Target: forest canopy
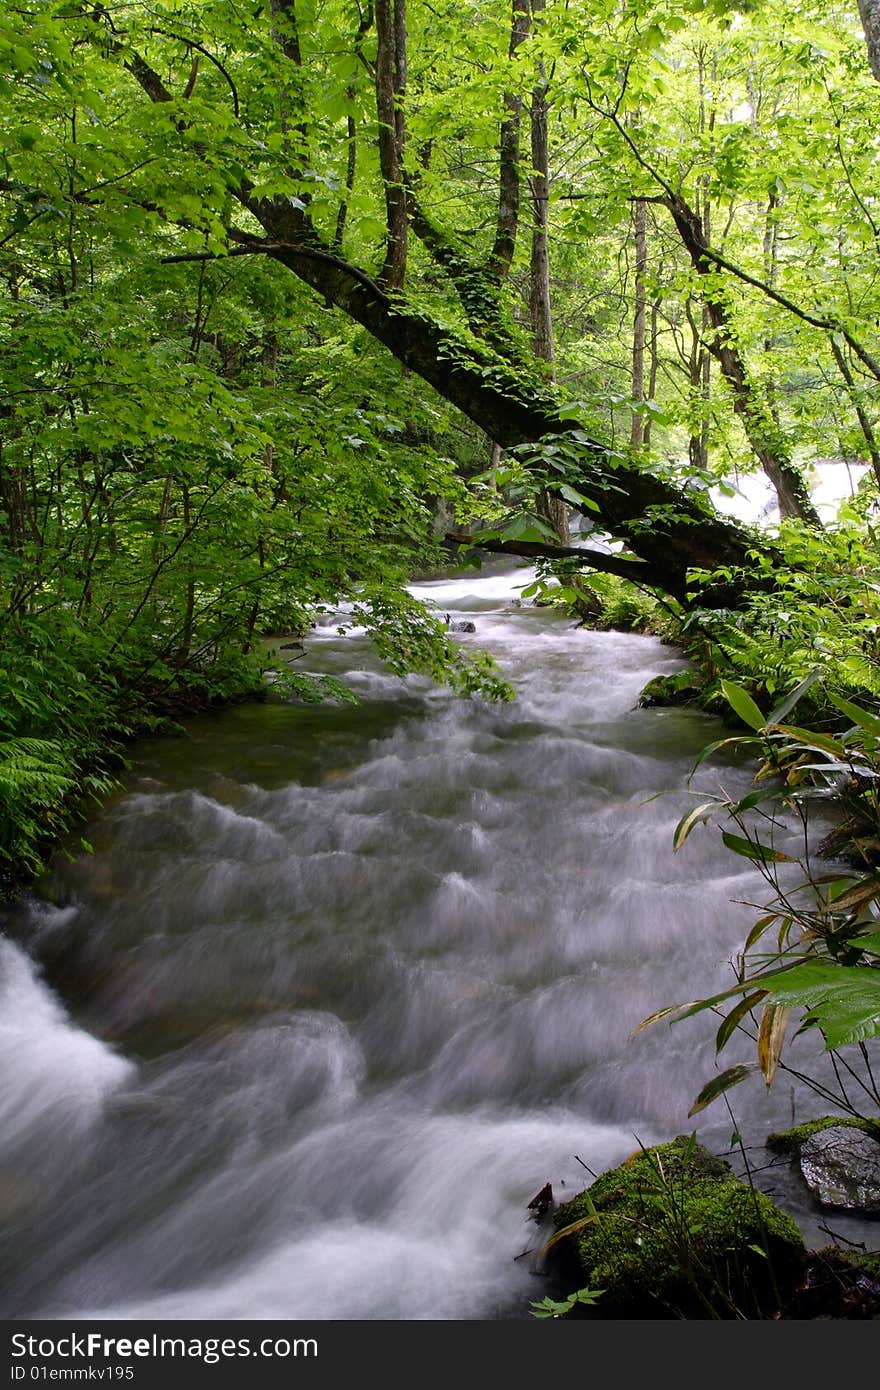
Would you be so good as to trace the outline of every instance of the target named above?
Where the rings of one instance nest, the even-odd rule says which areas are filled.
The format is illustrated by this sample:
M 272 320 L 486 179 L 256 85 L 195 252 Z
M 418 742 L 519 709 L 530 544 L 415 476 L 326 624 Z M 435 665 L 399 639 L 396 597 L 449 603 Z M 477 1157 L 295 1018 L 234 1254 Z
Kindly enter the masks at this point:
M 824 662 L 843 688 L 873 695 L 877 614 L 872 520 L 880 469 L 877 398 L 880 369 L 877 24 L 874 4 L 610 0 L 579 6 L 552 0 L 213 3 L 83 4 L 34 0 L 0 16 L 2 457 L 0 461 L 0 550 L 2 855 L 36 863 L 36 844 L 63 824 L 72 787 L 105 787 L 110 745 L 167 714 L 254 689 L 265 633 L 306 633 L 321 608 L 349 599 L 396 670 L 422 669 L 468 693 L 508 694 L 487 658 L 462 652 L 406 591 L 408 577 L 442 562 L 445 533 L 540 558 L 553 568 L 653 590 L 708 646 L 710 666 L 732 665 L 771 695 Z M 756 470 L 767 476 L 782 523 L 772 538 L 717 514 L 710 501 Z M 862 481 L 842 515 L 824 529 L 811 494 L 811 468 L 833 460 Z M 328 690 L 301 676 L 299 692 L 316 699 Z

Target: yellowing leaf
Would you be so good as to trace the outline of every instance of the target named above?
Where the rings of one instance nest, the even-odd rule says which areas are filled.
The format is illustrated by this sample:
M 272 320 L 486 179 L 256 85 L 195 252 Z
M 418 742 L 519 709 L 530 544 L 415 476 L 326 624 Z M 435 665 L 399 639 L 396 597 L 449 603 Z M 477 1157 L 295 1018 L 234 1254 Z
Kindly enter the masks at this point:
M 762 1014 L 757 1043 L 759 1064 L 766 1084 L 769 1087 L 777 1071 L 790 1013 L 790 1007 L 776 1002 L 766 1004 Z
M 673 848 L 675 852 L 679 850 L 696 824 L 707 820 L 718 804 L 714 801 L 708 801 L 697 806 L 683 816 L 676 827 L 673 838 Z

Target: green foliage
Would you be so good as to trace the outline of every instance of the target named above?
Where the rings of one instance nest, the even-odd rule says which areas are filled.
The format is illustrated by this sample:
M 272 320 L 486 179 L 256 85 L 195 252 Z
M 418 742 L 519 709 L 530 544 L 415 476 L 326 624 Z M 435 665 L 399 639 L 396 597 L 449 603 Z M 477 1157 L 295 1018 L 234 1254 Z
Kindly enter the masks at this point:
M 358 704 L 358 696 L 342 682 L 330 676 L 317 676 L 289 671 L 272 673 L 272 688 L 277 692 L 297 699 L 306 704 L 319 704 L 329 699 L 348 704 Z
M 804 719 L 821 729 L 837 719 L 836 697 L 864 702 L 880 700 L 880 572 L 871 517 L 873 488 L 867 485 L 858 506 L 843 507 L 838 522 L 820 533 L 789 523 L 779 537 L 780 561 L 775 567 L 763 562 L 762 586 L 746 594 L 741 608 L 710 610 L 699 605 L 699 589 L 706 583 L 746 584 L 755 577 L 724 570 L 693 572 L 695 603 L 680 625 L 680 640 L 702 669 L 704 678 L 700 701 L 704 707 L 757 729 L 784 717 L 779 701 L 794 693 Z M 731 699 L 729 691 L 738 689 L 744 693 Z
M 878 101 L 851 18 L 829 3 L 793 21 L 781 0 L 745 7 L 658 3 L 548 8 L 512 53 L 509 5 L 410 7 L 406 102 L 408 178 L 444 249 L 412 235 L 399 327 L 404 337 L 425 321 L 438 328 L 447 358 L 472 381 L 515 382 L 525 401 L 546 400 L 550 369 L 536 366 L 523 306 L 529 292 L 528 162 L 520 157 L 521 223 L 508 278 L 485 274 L 497 228 L 499 126 L 542 80 L 549 80 L 552 187 L 549 211 L 559 379 L 578 427 L 521 445 L 487 473 L 485 439 L 391 360 L 354 321 L 342 322 L 296 285 L 274 255 L 236 255 L 259 226 L 260 200 L 307 217 L 325 257 L 348 259 L 368 281 L 381 274 L 387 239 L 374 84 L 376 32 L 345 0 L 290 11 L 159 0 L 147 9 L 43 5 L 1 21 L 0 380 L 4 404 L 0 516 L 0 735 L 69 744 L 79 780 L 142 722 L 255 688 L 261 634 L 307 631 L 317 612 L 343 600 L 354 603 L 394 671 L 420 670 L 464 693 L 509 697 L 489 659 L 459 647 L 408 602 L 406 576 L 440 562 L 437 516 L 479 519 L 506 540 L 547 540 L 538 494 L 549 488 L 595 523 L 590 477 L 614 503 L 622 463 L 688 484 L 703 511 L 710 485 L 756 463 L 740 410 L 710 363 L 706 299 L 725 303 L 730 335 L 750 373 L 761 430 L 803 464 L 816 455 L 871 458 L 876 376 L 878 163 L 872 156 Z M 775 590 L 720 618 L 694 614 L 686 635 L 703 652 L 718 703 L 723 679 L 743 686 L 760 709 L 820 665 L 827 689 L 859 702 L 880 692 L 869 497 L 826 543 L 790 527 Z M 652 600 L 606 575 L 563 584 L 558 595 L 600 625 L 667 632 Z M 695 271 L 660 199 L 680 189 L 744 275 Z M 638 288 L 650 321 L 644 389 L 633 384 L 633 311 Z M 648 202 L 647 265 L 634 275 L 632 206 Z M 666 503 L 643 514 L 644 531 L 675 517 Z M 330 689 L 298 678 L 300 699 Z
M 593 625 L 601 630 L 635 631 L 669 637 L 673 630 L 669 610 L 662 605 L 658 599 L 645 590 L 618 576 L 593 572 L 584 577 L 584 585 L 598 600 L 598 612 Z
M 672 639 L 677 630 L 669 608 L 651 593 L 620 577 L 586 570 L 570 560 L 538 562 L 536 580 L 522 590 L 522 599 L 534 601 L 541 605 L 563 607 L 587 626 L 601 630 L 633 631 L 653 634 Z
M 578 1306 L 595 1306 L 605 1290 L 584 1288 L 568 1294 L 564 1300 L 555 1300 L 548 1296 L 538 1301 L 532 1301 L 531 1305 L 535 1318 L 556 1318 L 564 1316 Z
M 758 1010 L 757 1066 L 737 1064 L 710 1080 L 693 1103 L 694 1114 L 759 1069 L 769 1087 L 781 1065 L 791 1009 L 803 1010 L 802 1028 L 819 1027 L 827 1050 L 857 1047 L 880 1035 L 880 933 L 876 931 L 880 884 L 877 867 L 880 862 L 880 715 L 833 693 L 827 704 L 840 710 L 849 724 L 831 734 L 782 722 L 818 682 L 810 675 L 765 718 L 745 689 L 727 680 L 720 684 L 731 708 L 755 733 L 727 739 L 703 751 L 698 767 L 713 750 L 743 747 L 763 755 L 754 790 L 735 800 L 722 791 L 707 797 L 681 818 L 674 834 L 674 849 L 681 849 L 696 825 L 719 819 L 734 822 L 739 833 L 721 830 L 725 847 L 758 866 L 772 894 L 748 935 L 737 963 L 737 983 L 714 996 L 660 1010 L 640 1025 L 641 1029 L 663 1018 L 674 1022 L 711 1009 L 723 1013 L 715 1048 L 720 1053 L 736 1030 Z M 819 806 L 826 813 L 830 802 L 838 811 L 838 827 L 825 843 L 825 853 L 847 851 L 849 861 L 821 873 L 810 837 L 810 809 Z M 859 1089 L 880 1108 L 880 1100 L 867 1057 L 863 1055 L 866 1070 Z M 854 1115 L 861 1114 L 858 1105 L 841 1081 L 840 1105 Z M 794 829 L 804 849 L 796 854 L 778 848 L 780 836 L 789 846 Z M 780 877 L 779 865 L 797 865 L 800 878 Z M 854 1064 L 847 1063 L 846 1072 L 855 1077 Z
M 513 688 L 499 674 L 493 658 L 484 651 L 469 652 L 449 637 L 442 621 L 404 591 L 387 585 L 367 587 L 353 607 L 354 616 L 368 629 L 378 653 L 393 671 L 402 675 L 412 671 L 420 672 L 464 695 L 476 695 L 495 700 L 508 701 L 514 698 Z
M 335 6 L 302 37 L 316 76 L 300 82 L 281 52 L 269 12 L 244 19 L 223 2 L 200 9 L 160 4 L 149 17 L 126 10 L 124 44 L 109 12 L 50 6 L 0 29 L 0 47 L 7 58 L 0 90 L 4 159 L 0 189 L 0 382 L 4 403 L 0 522 L 0 739 L 5 747 L 0 839 L 5 884 L 38 867 L 41 853 L 70 822 L 78 800 L 107 790 L 127 739 L 176 715 L 259 690 L 262 634 L 307 632 L 319 613 L 345 599 L 366 606 L 377 645 L 398 672 L 421 669 L 467 693 L 510 696 L 488 658 L 463 652 L 417 611 L 404 589 L 409 573 L 438 564 L 435 499 L 464 496 L 457 469 L 472 467 L 476 440 L 351 324 L 339 324 L 297 291 L 287 271 L 264 258 L 228 259 L 233 190 L 247 173 L 259 193 L 302 200 L 283 129 L 292 110 L 313 106 L 307 200 L 318 225 L 335 226 L 348 110 L 363 118 L 374 96 L 359 59 L 347 63 L 334 28 L 351 17 Z M 361 185 L 351 194 L 346 238 L 382 250 L 370 223 L 383 203 Z M 132 51 L 159 70 L 174 100 L 153 106 L 131 76 Z M 338 682 L 291 674 L 286 686 L 298 699 L 350 698 Z M 214 262 L 168 263 L 166 257 L 217 254 Z
M 0 881 L 21 862 L 32 868 L 40 864 L 35 847 L 42 840 L 64 828 L 66 822 L 64 811 L 66 799 L 75 786 L 78 769 L 67 750 L 58 742 L 33 738 L 17 738 L 0 743 Z

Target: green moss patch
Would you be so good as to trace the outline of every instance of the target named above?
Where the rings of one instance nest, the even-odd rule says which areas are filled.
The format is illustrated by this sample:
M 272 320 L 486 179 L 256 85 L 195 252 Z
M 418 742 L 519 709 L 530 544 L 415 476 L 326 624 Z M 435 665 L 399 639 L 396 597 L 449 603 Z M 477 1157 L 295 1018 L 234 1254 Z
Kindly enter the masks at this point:
M 783 1131 L 769 1134 L 766 1141 L 767 1147 L 776 1152 L 797 1155 L 805 1141 L 822 1130 L 833 1127 L 846 1127 L 858 1129 L 875 1137 L 880 1137 L 880 1121 L 874 1122 L 864 1119 L 834 1116 L 824 1116 Z
M 765 1195 L 736 1180 L 727 1164 L 693 1141 L 683 1138 L 634 1154 L 626 1163 L 600 1176 L 590 1189 L 559 1208 L 554 1217 L 557 1230 L 582 1222 L 563 1242 L 569 1275 L 582 1285 L 605 1290 L 599 1309 L 601 1316 L 714 1318 L 765 1317 L 776 1311 L 804 1265 L 804 1246 L 797 1225 Z

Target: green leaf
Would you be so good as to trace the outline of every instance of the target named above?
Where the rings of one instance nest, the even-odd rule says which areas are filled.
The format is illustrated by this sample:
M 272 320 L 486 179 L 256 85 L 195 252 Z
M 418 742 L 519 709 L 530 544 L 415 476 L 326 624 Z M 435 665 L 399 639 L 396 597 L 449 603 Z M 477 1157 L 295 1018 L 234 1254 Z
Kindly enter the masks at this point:
M 805 677 L 792 691 L 777 704 L 768 716 L 766 721 L 769 726 L 777 724 L 788 715 L 806 692 L 823 676 L 822 668 L 816 668 Z
M 880 955 L 880 932 L 873 932 L 860 936 L 856 936 L 849 939 L 847 944 L 855 948 L 866 951 L 873 955 Z
M 559 483 L 555 490 L 567 501 L 579 509 L 586 509 L 598 513 L 599 509 L 598 504 L 566 483 Z
M 702 764 L 706 760 L 721 748 L 736 744 L 743 746 L 762 742 L 753 736 L 744 736 L 738 735 L 725 738 L 711 743 L 701 750 L 691 770 L 688 781 L 692 779 Z
M 832 704 L 848 717 L 854 725 L 859 727 L 876 739 L 880 739 L 880 718 L 842 697 L 830 694 L 829 698 Z
M 722 840 L 728 849 L 739 855 L 755 862 L 762 863 L 797 862 L 789 856 L 759 841 L 746 838 L 727 831 L 722 831 Z
M 744 1017 L 766 997 L 766 990 L 755 990 L 739 1001 L 722 1022 L 716 1034 L 716 1053 L 720 1053 Z
M 795 726 L 779 724 L 775 726 L 779 731 L 809 748 L 816 748 L 828 753 L 839 759 L 847 759 L 848 751 L 843 743 L 829 736 Z
M 688 1112 L 688 1117 L 692 1116 L 705 1108 L 716 1099 L 734 1086 L 738 1084 L 758 1068 L 753 1064 L 737 1064 L 711 1080 L 700 1092 Z
M 780 800 L 784 798 L 786 793 L 778 788 L 766 787 L 747 794 L 732 807 L 732 813 L 738 815 L 770 800 Z
M 832 962 L 808 961 L 783 974 L 763 983 L 776 1002 L 807 1008 L 810 1021 L 817 1022 L 824 1036 L 827 1050 L 868 1039 L 880 1035 L 880 969 L 868 966 L 842 966 Z
M 761 938 L 768 929 L 778 918 L 779 913 L 772 913 L 762 917 L 755 922 L 746 939 L 744 947 L 744 952 L 748 952 Z
M 501 540 L 517 540 L 541 542 L 549 541 L 554 542 L 559 540 L 554 530 L 540 518 L 532 514 L 524 513 L 513 518 L 499 533 Z
M 583 1288 L 570 1294 L 562 1301 L 555 1300 L 548 1296 L 539 1301 L 531 1301 L 534 1317 L 544 1318 L 565 1316 L 578 1303 L 590 1306 L 594 1305 L 605 1291 L 604 1289 L 597 1289 Z
M 734 711 L 745 724 L 757 731 L 763 730 L 766 723 L 765 717 L 753 699 L 745 689 L 731 681 L 721 679 L 720 686 L 722 692 Z

